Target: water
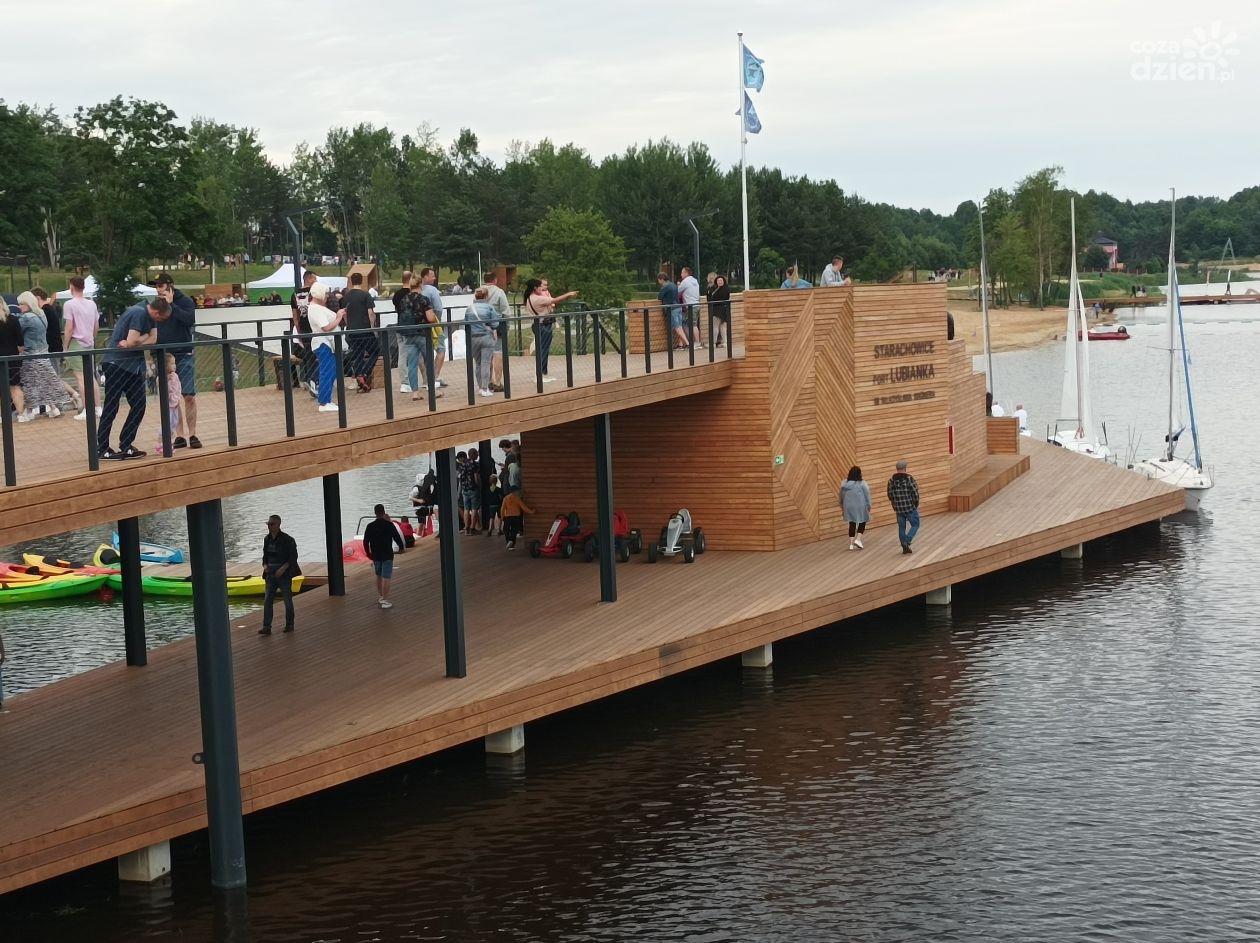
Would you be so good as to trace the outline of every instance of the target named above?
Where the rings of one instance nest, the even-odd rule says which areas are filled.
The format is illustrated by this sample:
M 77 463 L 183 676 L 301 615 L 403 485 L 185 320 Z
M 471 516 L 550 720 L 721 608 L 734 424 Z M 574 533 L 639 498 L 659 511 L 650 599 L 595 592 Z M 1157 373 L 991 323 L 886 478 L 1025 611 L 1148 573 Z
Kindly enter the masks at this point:
M 947 613 L 907 604 L 776 646 L 772 671 L 745 671 L 728 661 L 529 726 L 527 751 L 519 761 L 486 758 L 476 743 L 246 820 L 250 892 L 247 914 L 218 912 L 209 891 L 204 835 L 176 841 L 174 882 L 164 890 L 120 890 L 108 864 L 0 900 L 4 940 L 227 940 L 288 941 L 533 940 L 1212 941 L 1260 940 L 1260 724 L 1255 583 L 1247 569 L 1258 528 L 1248 470 L 1260 450 L 1236 420 L 1256 413 L 1258 390 L 1245 366 L 1260 352 L 1260 331 L 1204 327 L 1192 332 L 1205 445 L 1219 481 L 1200 515 L 1167 521 L 1157 530 L 1090 544 L 1083 562 L 1046 558 L 957 588 Z M 1157 356 L 1136 339 L 1093 346 L 1098 414 L 1155 444 L 1163 422 Z M 1036 428 L 1057 410 L 1060 349 L 996 356 L 999 398 L 1025 401 Z M 257 508 L 246 508 L 232 525 L 253 536 Z

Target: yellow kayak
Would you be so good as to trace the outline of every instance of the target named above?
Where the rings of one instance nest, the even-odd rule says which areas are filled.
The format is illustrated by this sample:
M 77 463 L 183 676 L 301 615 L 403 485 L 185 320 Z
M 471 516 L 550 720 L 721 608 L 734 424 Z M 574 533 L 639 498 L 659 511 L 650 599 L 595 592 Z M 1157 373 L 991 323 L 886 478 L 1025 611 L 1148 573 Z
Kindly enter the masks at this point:
M 142 592 L 147 595 L 184 596 L 190 598 L 193 594 L 192 577 L 176 577 L 143 575 L 142 580 Z M 249 576 L 245 577 L 226 577 L 227 596 L 255 596 L 265 594 L 266 587 L 265 579 L 261 576 Z M 108 585 L 117 590 L 122 590 L 122 576 L 116 574 L 108 576 Z M 304 579 L 303 575 L 292 578 L 292 589 L 294 593 L 300 592 Z

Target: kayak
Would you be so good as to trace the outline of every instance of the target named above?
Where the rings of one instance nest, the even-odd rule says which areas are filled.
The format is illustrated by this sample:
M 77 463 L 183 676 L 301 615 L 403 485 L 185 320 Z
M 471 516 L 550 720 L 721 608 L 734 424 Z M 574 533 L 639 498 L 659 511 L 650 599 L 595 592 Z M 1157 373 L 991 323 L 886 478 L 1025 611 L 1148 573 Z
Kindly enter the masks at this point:
M 88 565 L 70 562 L 63 560 L 51 560 L 43 555 L 24 553 L 23 559 L 27 567 L 41 575 L 107 575 L 120 572 L 118 567 L 108 567 L 97 564 Z
M 172 577 L 143 575 L 142 580 L 142 592 L 147 595 L 158 595 L 191 597 L 193 593 L 192 577 Z M 267 584 L 262 576 L 247 576 L 245 577 L 227 577 L 226 582 L 228 596 L 241 596 L 264 595 Z M 106 577 L 108 585 L 117 590 L 122 590 L 122 575 L 116 574 Z M 292 589 L 294 593 L 300 592 L 304 577 L 300 575 L 292 578 Z
M 168 564 L 179 564 L 185 562 L 185 555 L 181 549 L 144 541 L 140 541 L 140 559 L 145 562 Z M 119 535 L 115 532 L 112 536 L 112 548 L 116 553 L 119 548 Z
M 72 576 L 48 577 L 33 581 L 0 581 L 0 604 L 8 604 L 39 601 L 85 595 L 99 589 L 109 578 L 104 575 Z
M 28 581 L 40 579 L 40 573 L 32 572 L 32 568 L 26 564 L 0 563 L 0 581 Z
M 366 552 L 363 542 L 363 534 L 366 522 L 373 521 L 375 517 L 364 517 L 359 520 L 355 536 L 351 539 L 344 542 L 342 547 L 343 561 L 349 563 L 372 563 Z M 418 536 L 415 530 L 408 517 L 404 516 L 400 518 L 392 518 L 391 520 L 407 548 L 413 547 Z

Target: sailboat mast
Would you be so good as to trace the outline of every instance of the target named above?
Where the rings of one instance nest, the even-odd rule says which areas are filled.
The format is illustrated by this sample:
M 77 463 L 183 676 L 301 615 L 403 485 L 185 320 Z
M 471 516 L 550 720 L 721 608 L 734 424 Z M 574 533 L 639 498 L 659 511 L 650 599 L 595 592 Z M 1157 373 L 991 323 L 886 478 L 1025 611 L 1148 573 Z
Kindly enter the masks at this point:
M 1085 387 L 1088 367 L 1083 361 L 1083 350 L 1088 341 L 1088 325 L 1083 322 L 1082 316 L 1083 302 L 1080 291 L 1076 259 L 1077 255 L 1075 225 L 1074 198 L 1070 201 L 1071 213 L 1071 257 L 1069 291 L 1069 309 L 1072 313 L 1072 329 L 1076 334 L 1076 345 L 1074 349 L 1076 365 L 1077 439 L 1086 438 L 1086 422 Z
M 1171 223 L 1168 268 L 1169 277 L 1167 301 L 1168 311 L 1168 346 L 1169 350 L 1168 407 L 1167 448 L 1165 454 L 1165 461 L 1171 461 L 1174 452 L 1175 416 L 1176 329 L 1175 323 L 1179 306 L 1179 289 L 1176 270 L 1175 254 L 1176 199 L 1174 187 L 1171 191 Z
M 987 275 L 987 263 L 983 216 L 983 201 L 977 201 L 979 221 L 981 251 L 980 272 L 980 292 L 982 311 L 983 335 L 984 351 L 986 363 L 986 379 L 989 394 L 994 395 L 992 355 L 989 315 L 987 301 L 988 280 Z

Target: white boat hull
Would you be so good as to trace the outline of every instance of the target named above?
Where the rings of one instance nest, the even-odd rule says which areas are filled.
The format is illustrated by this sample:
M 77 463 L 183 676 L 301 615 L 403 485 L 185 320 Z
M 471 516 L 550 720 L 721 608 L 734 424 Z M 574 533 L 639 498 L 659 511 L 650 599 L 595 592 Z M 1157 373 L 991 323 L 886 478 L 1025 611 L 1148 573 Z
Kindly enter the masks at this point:
M 1049 439 L 1051 444 L 1057 445 L 1078 454 L 1093 458 L 1107 460 L 1112 458 L 1112 454 L 1106 445 L 1086 439 L 1077 437 L 1070 433 L 1057 433 Z
M 1197 468 L 1191 463 L 1183 459 L 1174 458 L 1170 460 L 1161 459 L 1145 460 L 1135 464 L 1132 469 L 1150 479 L 1184 489 L 1187 510 L 1199 511 L 1203 497 L 1213 486 L 1213 480 L 1207 471 Z

